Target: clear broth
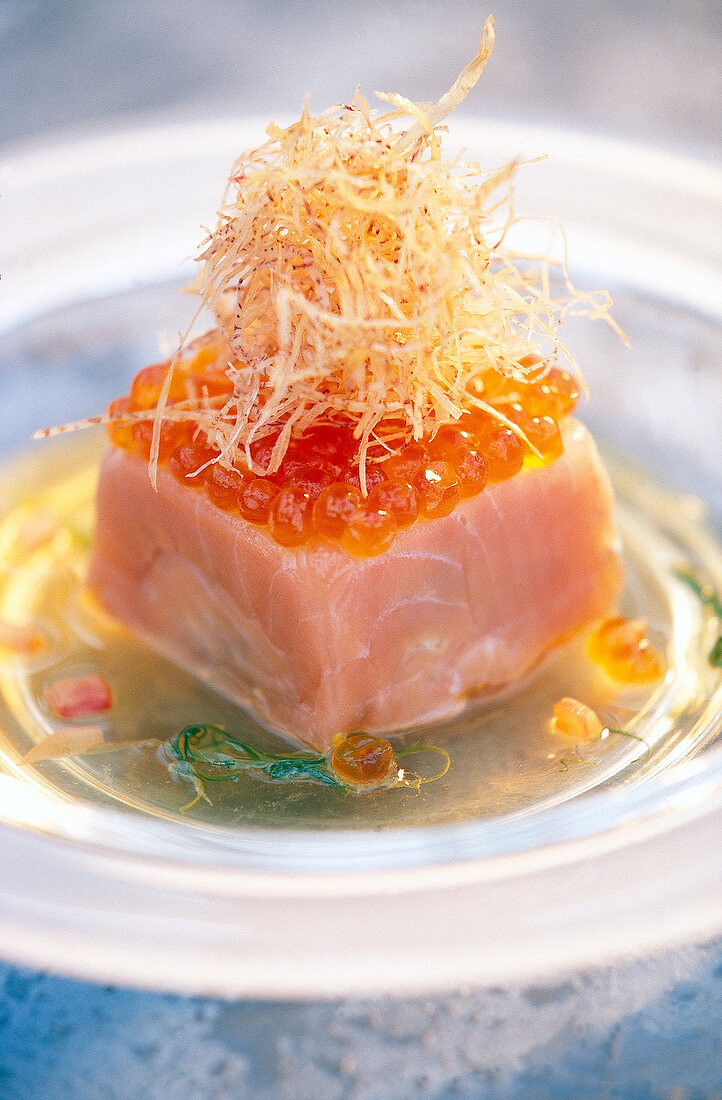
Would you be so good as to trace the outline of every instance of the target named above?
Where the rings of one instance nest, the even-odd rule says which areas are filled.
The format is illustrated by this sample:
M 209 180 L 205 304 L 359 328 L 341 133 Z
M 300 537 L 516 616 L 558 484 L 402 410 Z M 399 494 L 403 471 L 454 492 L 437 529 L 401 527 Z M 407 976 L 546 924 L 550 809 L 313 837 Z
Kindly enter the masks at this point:
M 551 655 L 529 680 L 500 696 L 476 702 L 451 721 L 405 732 L 396 744 L 441 746 L 452 762 L 445 776 L 416 790 L 400 788 L 360 794 L 326 787 L 314 781 L 276 782 L 249 775 L 206 785 L 211 800 L 184 811 L 194 792 L 189 782 L 176 773 L 164 743 L 189 724 L 206 723 L 224 727 L 235 738 L 271 752 L 287 752 L 290 745 L 242 710 L 144 646 L 97 608 L 84 592 L 84 578 L 93 537 L 94 491 L 103 434 L 91 432 L 54 442 L 8 466 L 0 484 L 5 504 L 0 525 L 0 620 L 35 625 L 46 641 L 40 653 L 23 658 L 7 653 L 0 660 L 0 759 L 6 771 L 60 799 L 77 798 L 183 821 L 226 827 L 329 829 L 404 827 L 528 815 L 606 785 L 637 783 L 699 749 L 714 737 L 722 697 L 721 674 L 706 660 L 716 627 L 693 592 L 676 578 L 674 570 L 682 565 L 719 585 L 722 561 L 715 539 L 706 532 L 699 501 L 664 493 L 635 473 L 613 470 L 626 566 L 626 582 L 618 612 L 648 620 L 652 641 L 664 653 L 668 669 L 663 681 L 640 688 L 617 686 L 586 657 L 586 634 Z M 43 688 L 50 680 L 92 671 L 102 674 L 113 685 L 114 707 L 96 721 L 104 730 L 107 750 L 24 766 L 18 760 L 34 744 L 61 727 L 82 723 L 57 720 L 43 700 Z M 553 733 L 550 722 L 554 701 L 569 694 L 592 706 L 606 725 L 630 732 L 632 738 L 614 734 L 592 744 L 576 745 Z M 403 761 L 426 775 L 435 771 L 437 759 L 429 755 Z M 138 743 L 113 749 L 114 742 Z

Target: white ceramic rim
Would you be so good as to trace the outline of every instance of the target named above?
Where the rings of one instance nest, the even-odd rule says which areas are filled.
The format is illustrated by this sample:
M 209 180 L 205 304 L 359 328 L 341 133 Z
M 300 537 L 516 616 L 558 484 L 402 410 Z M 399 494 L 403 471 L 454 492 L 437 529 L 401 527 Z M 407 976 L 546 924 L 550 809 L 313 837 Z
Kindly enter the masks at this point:
M 0 827 L 0 941 L 4 955 L 14 961 L 105 982 L 223 996 L 308 997 L 416 992 L 557 978 L 562 973 L 709 936 L 722 929 L 722 864 L 716 852 L 722 824 L 722 748 L 653 779 L 630 800 L 624 790 L 597 792 L 567 810 L 573 821 L 557 834 L 546 828 L 547 844 L 503 856 L 484 856 L 477 829 L 455 825 L 443 829 L 443 858 L 432 859 L 438 830 L 417 830 L 420 862 L 383 871 L 365 863 L 345 871 L 292 869 L 308 837 L 285 833 L 289 866 L 271 872 L 262 864 L 263 834 L 249 832 L 245 852 L 235 846 L 200 864 L 181 849 L 162 821 L 144 823 L 147 850 L 123 850 L 124 814 L 84 805 L 31 805 L 12 777 L 0 777 L 5 821 Z M 7 331 L 41 313 L 127 289 L 184 277 L 199 237 L 198 222 L 212 223 L 218 187 L 238 149 L 261 142 L 265 123 L 246 119 L 143 130 L 9 158 L 0 164 L 5 224 L 0 331 Z M 548 153 L 550 159 L 527 170 L 518 189 L 520 205 L 562 216 L 577 267 L 602 279 L 617 271 L 622 283 L 722 320 L 722 267 L 719 254 L 722 223 L 722 170 L 691 160 L 587 136 L 465 121 L 454 127 L 453 140 L 491 164 Z M 343 834 L 349 853 L 372 841 L 372 834 Z M 317 834 L 313 843 L 339 845 L 339 834 Z M 202 847 L 202 832 L 189 833 L 189 851 Z

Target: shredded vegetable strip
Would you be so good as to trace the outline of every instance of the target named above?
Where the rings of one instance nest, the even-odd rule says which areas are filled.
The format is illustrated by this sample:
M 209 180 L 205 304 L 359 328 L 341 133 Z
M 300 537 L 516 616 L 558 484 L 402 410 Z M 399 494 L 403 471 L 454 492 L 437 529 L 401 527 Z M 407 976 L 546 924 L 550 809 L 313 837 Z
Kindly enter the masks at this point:
M 197 287 L 202 302 L 215 316 L 213 339 L 220 349 L 216 365 L 232 383 L 232 394 L 218 401 L 169 402 L 174 372 L 190 349 L 184 336 L 155 407 L 149 471 L 155 482 L 163 420 L 190 418 L 220 454 L 213 460 L 232 467 L 240 457 L 259 475 L 278 471 L 291 439 L 327 424 L 353 429 L 362 492 L 366 495 L 366 466 L 480 407 L 507 424 L 503 408 L 490 402 L 483 376 L 492 369 L 519 384 L 540 379 L 559 360 L 576 372 L 576 364 L 557 334 L 560 321 L 571 312 L 608 317 L 610 302 L 606 293 L 579 294 L 570 283 L 564 262 L 565 292 L 555 299 L 549 277 L 550 260 L 504 246 L 510 227 L 518 222 L 511 199 L 516 162 L 488 171 L 473 161 L 441 158 L 442 121 L 476 85 L 495 44 L 492 18 L 485 25 L 477 54 L 438 103 L 413 103 L 399 94 L 379 94 L 393 109 L 381 115 L 358 92 L 351 103 L 313 117 L 305 107 L 299 120 L 286 128 L 270 123 L 266 143 L 241 155 L 233 167 L 216 227 L 200 248 Z M 250 448 L 261 440 L 273 441 L 270 457 L 257 465 Z
M 573 308 L 604 315 L 610 303 L 606 295 L 578 295 L 572 288 L 559 300 L 550 299 L 547 263 L 504 251 L 505 236 L 515 220 L 510 193 L 516 163 L 489 172 L 466 160 L 441 160 L 439 122 L 469 93 L 485 67 L 493 45 L 493 20 L 488 20 L 477 55 L 438 104 L 414 104 L 399 96 L 382 95 L 395 109 L 379 117 L 358 92 L 352 103 L 313 118 L 305 108 L 299 120 L 285 129 L 271 123 L 266 144 L 241 155 L 233 167 L 227 199 L 215 229 L 201 248 L 198 289 L 206 306 L 215 314 L 218 333 L 231 354 L 225 366 L 235 391 L 220 409 L 189 410 L 230 465 L 242 449 L 247 463 L 259 473 L 275 473 L 292 438 L 322 424 L 351 424 L 355 434 L 363 492 L 367 462 L 435 431 L 473 407 L 489 409 L 482 378 L 491 367 L 522 383 L 543 373 L 560 356 L 574 367 L 556 332 L 560 319 Z M 254 467 L 250 444 L 271 435 L 275 443 L 266 467 Z M 170 383 L 170 374 L 157 406 L 153 466 Z M 410 126 L 399 129 L 399 117 L 411 118 Z

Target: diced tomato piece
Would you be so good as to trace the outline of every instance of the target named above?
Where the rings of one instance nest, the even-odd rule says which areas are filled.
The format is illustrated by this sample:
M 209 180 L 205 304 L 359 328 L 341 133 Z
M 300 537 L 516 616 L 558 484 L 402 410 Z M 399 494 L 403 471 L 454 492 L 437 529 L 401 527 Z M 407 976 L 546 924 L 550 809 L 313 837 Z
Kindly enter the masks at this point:
M 96 674 L 90 674 L 85 676 L 73 677 L 56 680 L 44 689 L 43 697 L 52 710 L 61 718 L 73 718 L 77 716 L 101 713 L 112 707 L 112 694 L 110 686 L 103 676 Z

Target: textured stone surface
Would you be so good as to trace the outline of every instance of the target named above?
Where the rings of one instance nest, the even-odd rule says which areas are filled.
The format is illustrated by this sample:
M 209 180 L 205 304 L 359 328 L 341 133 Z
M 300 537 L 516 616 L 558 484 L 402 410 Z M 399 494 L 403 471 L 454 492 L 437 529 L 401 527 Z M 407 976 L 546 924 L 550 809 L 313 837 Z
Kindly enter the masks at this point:
M 463 990 L 442 998 L 332 1002 L 316 1004 L 224 1002 L 104 988 L 0 965 L 0 1097 L 4 1100 L 136 1100 L 314 1100 L 406 1100 L 410 1098 L 497 1100 L 616 1097 L 622 1100 L 713 1100 L 722 1096 L 722 940 L 713 944 L 567 978 L 556 984 L 520 989 Z

